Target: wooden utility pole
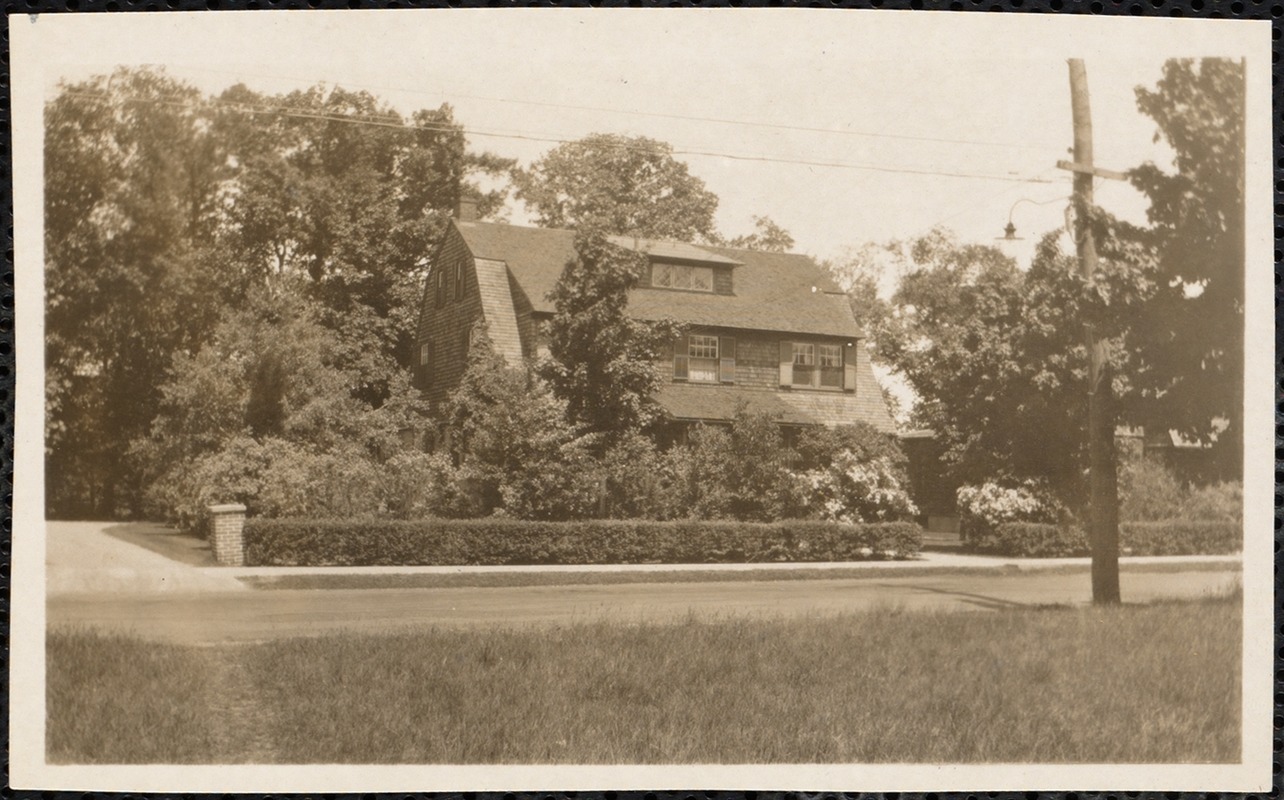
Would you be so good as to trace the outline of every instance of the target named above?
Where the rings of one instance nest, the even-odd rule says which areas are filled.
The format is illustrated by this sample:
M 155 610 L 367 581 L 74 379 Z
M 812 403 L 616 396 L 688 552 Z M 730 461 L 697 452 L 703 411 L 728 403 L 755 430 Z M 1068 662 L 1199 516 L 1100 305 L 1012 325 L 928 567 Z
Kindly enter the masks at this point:
M 1112 387 L 1106 342 L 1099 339 L 1091 325 L 1085 322 L 1085 341 L 1089 357 L 1088 398 L 1089 402 L 1090 496 L 1090 527 L 1089 536 L 1092 558 L 1091 571 L 1093 602 L 1097 604 L 1118 604 L 1120 600 L 1119 571 L 1118 497 L 1115 452 Z M 1075 236 L 1081 273 L 1090 284 L 1097 267 L 1097 256 L 1090 218 L 1093 201 L 1093 181 L 1096 176 L 1114 177 L 1118 174 L 1094 168 L 1091 118 L 1085 65 L 1081 59 L 1069 59 L 1069 69 L 1074 135 L 1074 164 L 1057 164 L 1074 172 L 1075 220 Z

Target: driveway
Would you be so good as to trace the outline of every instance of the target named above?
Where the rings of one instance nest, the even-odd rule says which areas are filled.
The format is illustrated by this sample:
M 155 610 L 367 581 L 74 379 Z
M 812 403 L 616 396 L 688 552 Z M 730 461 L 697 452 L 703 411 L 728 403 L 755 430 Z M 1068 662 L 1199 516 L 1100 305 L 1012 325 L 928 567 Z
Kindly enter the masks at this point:
M 97 596 L 127 593 L 165 594 L 182 593 L 237 592 L 247 591 L 247 587 L 233 576 L 196 567 L 214 564 L 212 557 L 201 555 L 199 539 L 180 537 L 177 531 L 155 524 L 95 522 L 47 522 L 46 527 L 46 593 L 51 596 L 72 594 Z M 193 553 L 186 561 L 162 555 L 143 545 L 150 539 L 159 537 L 181 538 L 185 542 L 180 547 Z

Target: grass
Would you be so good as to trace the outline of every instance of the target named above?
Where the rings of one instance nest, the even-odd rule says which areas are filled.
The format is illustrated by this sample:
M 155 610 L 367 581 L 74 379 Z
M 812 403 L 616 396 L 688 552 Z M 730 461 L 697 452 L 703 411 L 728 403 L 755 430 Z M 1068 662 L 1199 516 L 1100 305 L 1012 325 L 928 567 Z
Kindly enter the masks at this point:
M 1239 760 L 1241 602 L 1239 598 L 1108 608 L 1017 609 L 993 613 L 928 613 L 887 610 L 798 620 L 689 620 L 671 625 L 587 623 L 548 628 L 480 631 L 439 630 L 382 636 L 346 634 L 231 648 L 180 649 L 71 632 L 50 634 L 50 753 L 81 761 L 181 761 L 202 739 L 201 719 L 216 721 L 215 743 L 258 738 L 240 757 L 286 763 L 683 763 L 947 762 L 1180 763 Z M 201 659 L 230 664 L 254 701 L 253 708 L 210 710 L 199 680 Z M 164 665 L 144 676 L 121 669 L 87 671 L 79 661 L 123 663 L 122 650 L 137 658 L 140 650 L 155 650 L 142 661 Z M 156 722 L 157 710 L 183 722 Z M 145 703 L 101 701 L 119 696 Z
M 537 571 L 433 573 L 370 573 L 336 574 L 314 573 L 240 576 L 239 580 L 256 590 L 383 589 L 597 585 L 752 581 L 756 582 L 864 578 L 904 578 L 964 575 L 1008 574 L 1036 572 L 1043 574 L 1086 573 L 1091 569 L 1087 564 L 1035 565 L 935 567 L 930 566 L 864 567 L 858 566 L 723 570 L 669 570 Z M 1127 573 L 1165 573 L 1240 570 L 1239 562 L 1210 562 L 1121 564 L 1121 571 Z
M 209 758 L 218 736 L 207 710 L 214 702 L 214 662 L 203 653 L 181 646 L 146 642 L 130 637 L 100 633 L 90 630 L 69 630 L 51 634 L 47 640 L 47 704 L 46 723 L 48 760 L 53 763 L 199 763 Z

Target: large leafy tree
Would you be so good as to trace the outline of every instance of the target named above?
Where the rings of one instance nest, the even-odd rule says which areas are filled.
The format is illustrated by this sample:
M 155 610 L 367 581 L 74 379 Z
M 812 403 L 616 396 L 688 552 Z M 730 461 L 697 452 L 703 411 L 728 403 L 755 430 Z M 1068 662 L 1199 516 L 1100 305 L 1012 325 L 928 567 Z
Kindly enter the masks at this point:
M 612 244 L 601 230 L 587 227 L 576 234 L 574 258 L 567 264 L 550 297 L 557 309 L 548 326 L 550 357 L 541 370 L 558 396 L 565 400 L 571 420 L 600 435 L 603 445 L 612 444 L 627 432 L 639 430 L 654 421 L 658 411 L 652 397 L 662 381 L 655 364 L 663 345 L 676 337 L 679 328 L 669 321 L 648 322 L 632 319 L 627 314 L 628 290 L 636 285 L 648 264 L 644 255 Z
M 159 391 L 174 352 L 193 349 L 217 321 L 228 280 L 216 250 L 220 187 L 226 156 L 195 91 L 153 70 L 123 70 L 66 87 L 47 107 L 45 131 L 46 376 L 49 503 L 67 513 L 116 514 L 134 503 L 126 454 L 129 441 L 145 432 L 161 400 Z
M 672 145 L 652 139 L 611 134 L 594 134 L 577 141 L 562 144 L 551 150 L 527 169 L 513 170 L 516 196 L 535 212 L 540 226 L 568 228 L 592 227 L 608 233 L 688 241 L 717 239 L 714 218 L 719 199 L 672 154 Z
M 1244 72 L 1241 62 L 1221 59 L 1167 61 L 1156 87 L 1136 89 L 1138 109 L 1157 123 L 1156 139 L 1166 141 L 1175 151 L 1171 173 L 1150 162 L 1130 172 L 1132 183 L 1149 197 L 1150 242 L 1157 254 L 1159 275 L 1156 293 L 1131 340 L 1144 366 L 1138 380 L 1150 403 L 1149 422 L 1162 428 L 1172 428 L 1208 442 L 1222 422 L 1230 425 L 1216 437 L 1225 475 L 1236 475 L 1241 468 L 1243 401 L 1245 233 L 1244 222 Z
M 137 509 L 143 477 L 126 456 L 131 443 L 146 436 L 159 411 L 176 357 L 197 356 L 218 324 L 262 294 L 306 301 L 317 323 L 334 332 L 335 364 L 353 383 L 354 398 L 374 408 L 396 396 L 410 353 L 418 288 L 446 218 L 464 191 L 481 197 L 483 212 L 501 203 L 503 192 L 482 193 L 472 180 L 480 173 L 506 174 L 510 161 L 470 153 L 449 107 L 419 111 L 406 120 L 371 94 L 319 87 L 277 96 L 262 95 L 238 84 L 213 99 L 152 69 L 126 69 L 63 88 L 46 114 L 47 383 L 50 504 L 55 513 L 110 514 Z M 292 365 L 263 363 L 252 432 L 268 437 L 277 425 L 270 387 Z

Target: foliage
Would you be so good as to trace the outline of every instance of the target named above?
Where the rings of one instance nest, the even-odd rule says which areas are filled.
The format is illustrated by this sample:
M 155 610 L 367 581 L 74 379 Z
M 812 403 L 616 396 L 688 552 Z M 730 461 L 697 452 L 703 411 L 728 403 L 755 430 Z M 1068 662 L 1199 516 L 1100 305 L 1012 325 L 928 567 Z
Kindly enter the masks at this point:
M 1164 521 L 1124 523 L 1120 526 L 1121 550 L 1129 555 L 1204 555 L 1231 554 L 1243 551 L 1243 527 L 1240 522 L 1223 520 L 1169 519 Z
M 403 367 L 410 363 L 413 319 L 426 260 L 461 192 L 480 194 L 472 177 L 505 172 L 512 164 L 485 154 L 469 154 L 448 105 L 404 119 L 371 94 L 319 86 L 278 96 L 258 94 L 238 84 L 213 99 L 155 69 L 126 69 L 63 87 L 46 110 L 45 145 L 48 492 L 52 513 L 137 514 L 149 476 L 127 453 L 180 398 L 165 391 L 186 359 L 214 366 L 200 351 L 219 326 L 261 295 L 310 303 L 314 321 L 339 335 L 332 343 L 354 391 L 341 392 L 375 408 L 400 401 Z M 262 358 L 252 385 L 250 430 L 259 437 L 271 435 L 283 423 L 273 383 L 293 366 Z M 343 117 L 376 117 L 387 125 L 350 125 Z M 502 192 L 482 194 L 483 211 L 501 202 Z M 192 391 L 187 398 L 203 405 L 207 399 Z
M 576 256 L 567 264 L 550 296 L 557 310 L 547 327 L 550 356 L 541 366 L 541 373 L 558 397 L 565 401 L 570 420 L 601 436 L 605 445 L 647 426 L 656 419 L 659 410 L 652 397 L 662 381 L 655 364 L 662 346 L 676 337 L 679 328 L 669 321 L 645 322 L 630 318 L 626 312 L 629 289 L 636 285 L 648 263 L 642 254 L 611 244 L 599 229 L 580 229 L 575 238 Z
M 565 143 L 552 149 L 527 169 L 515 169 L 512 174 L 516 197 L 534 211 L 540 226 L 563 228 L 597 228 L 607 233 L 686 241 L 717 238 L 713 218 L 719 201 L 700 179 L 689 174 L 687 166 L 673 157 L 671 145 L 653 139 L 612 134 L 593 134 L 577 141 Z
M 1237 522 L 1206 520 L 1169 519 L 1157 521 L 1120 523 L 1120 547 L 1123 554 L 1135 556 L 1199 555 L 1229 554 L 1242 551 L 1242 526 Z M 1088 541 L 1082 529 L 1076 525 L 1025 522 L 1000 524 L 993 533 L 976 546 L 977 551 L 1012 557 L 1063 557 L 1088 555 Z
M 726 240 L 725 244 L 730 247 L 768 252 L 788 252 L 795 246 L 795 241 L 789 232 L 768 217 L 753 215 L 755 232 L 746 235 L 742 235 Z
M 667 450 L 664 469 L 671 482 L 669 515 L 705 519 L 723 518 L 766 521 L 800 517 L 803 509 L 802 487 L 789 471 L 795 456 L 785 445 L 776 417 L 765 414 L 751 414 L 742 406 L 735 414 L 729 426 L 697 426 L 691 430 L 687 446 Z
M 384 364 L 388 395 L 376 406 L 362 396 L 360 379 L 371 359 L 354 365 L 338 334 L 317 321 L 317 308 L 286 296 L 271 299 L 256 295 L 244 309 L 230 313 L 195 354 L 175 356 L 171 380 L 161 387 L 162 402 L 149 434 L 133 443 L 130 455 L 147 481 L 146 506 L 150 513 L 191 525 L 211 502 L 244 501 L 253 513 L 402 514 L 406 502 L 387 490 L 383 473 L 387 460 L 401 454 L 424 427 L 424 403 L 395 364 Z
M 990 533 L 976 540 L 970 547 L 974 552 L 1011 557 L 1052 558 L 1077 557 L 1088 555 L 1090 551 L 1088 540 L 1081 527 L 1067 524 L 1055 524 L 1043 522 L 1007 522 L 999 525 Z
M 459 516 L 478 516 L 497 512 L 526 519 L 567 519 L 590 515 L 598 502 L 600 479 L 590 448 L 593 439 L 568 420 L 568 404 L 554 396 L 544 382 L 524 366 L 509 366 L 483 334 L 471 349 L 469 365 L 446 410 L 449 450 L 458 470 L 456 478 L 458 504 L 448 511 Z
M 217 213 L 225 151 L 206 126 L 210 116 L 190 105 L 200 99 L 196 91 L 154 70 L 121 70 L 64 88 L 45 112 L 46 445 L 49 502 L 53 510 L 106 515 L 124 514 L 135 504 L 138 482 L 124 456 L 131 440 L 145 432 L 161 399 L 158 391 L 173 353 L 194 347 L 217 320 L 219 299 L 225 295 L 229 272 L 216 256 Z
M 1048 489 L 1032 481 L 1019 485 L 1007 486 L 994 482 L 960 487 L 957 493 L 960 534 L 963 544 L 967 547 L 982 550 L 988 549 L 999 527 L 1006 523 L 1022 522 L 1053 523 L 1064 515 L 1064 510 Z
M 1244 74 L 1242 64 L 1229 59 L 1169 60 L 1155 88 L 1137 87 L 1137 108 L 1157 123 L 1156 140 L 1165 140 L 1174 150 L 1171 174 L 1150 162 L 1130 172 L 1131 183 L 1149 198 L 1150 244 L 1158 252 L 1158 289 L 1131 341 L 1146 369 L 1140 373 L 1141 387 L 1152 407 L 1151 416 L 1163 425 L 1205 442 L 1216 440 L 1225 475 L 1238 477 L 1243 436 L 1244 280 Z M 1229 427 L 1214 436 L 1216 420 L 1229 421 Z
M 851 450 L 842 450 L 832 458 L 830 465 L 826 468 L 812 470 L 799 474 L 798 478 L 806 488 L 805 504 L 818 518 L 842 522 L 868 522 L 911 518 L 919 513 L 907 492 L 898 469 L 887 458 L 863 459 Z
M 912 523 L 843 524 L 823 522 L 756 523 L 732 521 L 680 521 L 606 520 L 559 522 L 501 519 L 388 521 L 251 518 L 245 523 L 246 560 L 249 565 L 445 565 L 708 563 L 745 563 L 783 561 L 844 561 L 891 557 L 906 558 L 919 552 L 922 531 Z

